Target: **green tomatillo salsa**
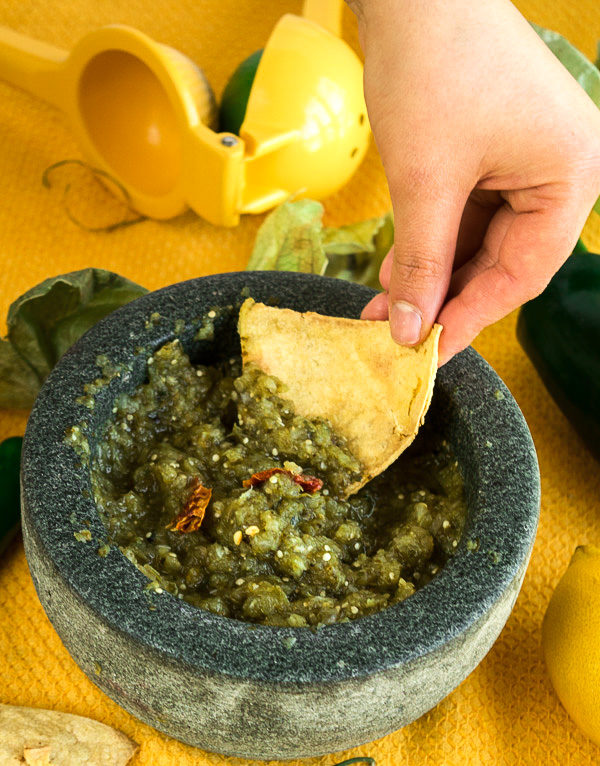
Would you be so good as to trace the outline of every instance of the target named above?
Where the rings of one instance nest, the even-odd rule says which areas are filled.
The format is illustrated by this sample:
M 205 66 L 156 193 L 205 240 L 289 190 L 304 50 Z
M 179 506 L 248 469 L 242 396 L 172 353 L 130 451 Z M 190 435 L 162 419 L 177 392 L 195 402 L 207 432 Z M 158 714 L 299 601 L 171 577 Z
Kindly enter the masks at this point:
M 407 598 L 436 574 L 456 548 L 466 514 L 461 475 L 445 441 L 418 440 L 396 463 L 350 498 L 343 500 L 344 488 L 354 481 L 361 467 L 326 421 L 296 416 L 280 383 L 253 367 L 242 370 L 239 358 L 214 366 L 192 365 L 178 340 L 163 346 L 148 361 L 148 380 L 132 394 L 118 397 L 91 467 L 94 494 L 110 539 L 149 579 L 148 589 L 168 592 L 196 606 L 227 617 L 275 626 L 319 626 L 371 614 Z

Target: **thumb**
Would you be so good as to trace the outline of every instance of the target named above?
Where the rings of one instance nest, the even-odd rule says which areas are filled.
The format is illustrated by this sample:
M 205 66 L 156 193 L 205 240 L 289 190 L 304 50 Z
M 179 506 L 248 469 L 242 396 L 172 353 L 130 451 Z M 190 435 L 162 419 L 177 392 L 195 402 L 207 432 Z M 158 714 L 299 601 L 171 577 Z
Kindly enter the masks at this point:
M 412 183 L 412 188 L 396 189 L 393 198 L 394 210 L 395 239 L 388 285 L 383 285 L 387 290 L 389 319 L 392 337 L 397 343 L 410 346 L 418 343 L 427 335 L 439 312 L 446 296 L 452 273 L 459 227 L 468 196 L 446 188 L 440 188 L 438 184 L 417 188 Z

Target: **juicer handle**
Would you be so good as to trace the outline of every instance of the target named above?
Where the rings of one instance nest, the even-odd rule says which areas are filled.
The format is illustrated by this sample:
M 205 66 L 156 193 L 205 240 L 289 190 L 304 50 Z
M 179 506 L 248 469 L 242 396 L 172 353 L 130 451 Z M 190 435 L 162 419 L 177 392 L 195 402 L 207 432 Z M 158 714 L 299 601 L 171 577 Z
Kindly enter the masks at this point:
M 304 0 L 302 12 L 303 16 L 319 24 L 337 37 L 341 37 L 341 21 L 343 4 L 343 0 Z
M 59 75 L 68 56 L 66 51 L 18 33 L 8 28 L 0 26 L 0 80 L 4 80 L 55 106 L 62 107 L 63 88 Z

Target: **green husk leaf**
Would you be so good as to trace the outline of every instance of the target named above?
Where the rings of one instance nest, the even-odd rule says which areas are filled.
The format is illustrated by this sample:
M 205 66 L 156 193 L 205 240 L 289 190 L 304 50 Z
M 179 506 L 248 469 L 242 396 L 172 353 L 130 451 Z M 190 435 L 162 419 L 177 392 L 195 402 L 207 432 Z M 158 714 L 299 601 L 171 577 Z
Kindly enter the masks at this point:
M 382 217 L 365 222 L 371 225 L 371 230 L 375 232 L 367 249 L 359 252 L 353 252 L 347 255 L 330 255 L 326 275 L 357 282 L 371 287 L 375 289 L 381 289 L 378 276 L 383 260 L 393 245 L 394 235 L 393 218 L 391 212 Z M 376 220 L 377 225 L 373 225 Z
M 284 239 L 279 250 L 274 269 L 281 271 L 298 271 L 296 272 L 323 274 L 327 265 L 327 259 L 324 252 L 319 231 L 311 223 L 306 225 L 293 227 Z
M 323 206 L 318 202 L 310 200 L 283 203 L 266 217 L 257 234 L 254 248 L 246 268 L 250 270 L 281 270 L 320 274 L 362 283 L 379 288 L 378 275 L 381 263 L 393 243 L 393 223 L 391 214 L 339 227 L 322 227 Z
M 565 38 L 559 34 L 532 23 L 535 31 L 555 55 L 589 95 L 600 109 L 600 71 L 595 65 Z
M 328 227 L 323 230 L 322 239 L 324 250 L 327 255 L 348 255 L 358 253 L 375 253 L 375 237 L 384 223 L 385 217 L 377 217 L 337 228 Z
M 368 267 L 362 275 L 361 279 L 361 283 L 374 288 L 381 290 L 381 286 L 379 280 L 379 272 L 384 259 L 392 247 L 394 242 L 394 227 L 393 216 L 390 211 L 387 215 L 382 218 L 382 224 L 375 237 L 375 247 L 374 256 L 370 260 Z
M 282 204 L 267 216 L 258 230 L 253 250 L 246 268 L 250 270 L 272 270 L 305 271 L 311 259 L 310 252 L 317 273 L 321 273 L 321 263 L 325 257 L 320 246 L 315 249 L 315 238 L 311 235 L 321 233 L 322 225 L 323 206 L 319 202 L 307 199 Z M 293 254 L 295 245 L 302 251 L 297 260 L 304 268 L 296 268 Z
M 0 342 L 0 407 L 30 407 L 43 381 L 66 350 L 93 325 L 115 309 L 146 293 L 146 289 L 116 274 L 101 269 L 89 268 L 48 279 L 26 292 L 11 305 L 7 318 L 8 334 L 6 340 Z

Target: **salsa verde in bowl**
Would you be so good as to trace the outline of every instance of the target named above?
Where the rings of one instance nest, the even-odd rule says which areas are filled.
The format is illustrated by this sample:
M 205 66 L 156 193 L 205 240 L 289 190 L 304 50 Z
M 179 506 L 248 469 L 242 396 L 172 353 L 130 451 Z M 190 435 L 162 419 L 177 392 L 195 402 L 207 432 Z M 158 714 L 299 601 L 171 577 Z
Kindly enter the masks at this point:
M 330 624 L 324 619 L 305 625 L 257 624 L 197 607 L 175 594 L 146 587 L 149 581 L 110 539 L 94 498 L 91 466 L 106 428 L 121 406 L 148 378 L 148 359 L 176 339 L 194 366 L 220 363 L 239 355 L 235 312 L 223 311 L 209 327 L 208 312 L 235 304 L 244 290 L 258 300 L 299 310 L 357 317 L 373 291 L 343 282 L 307 275 L 268 272 L 218 275 L 167 287 L 127 305 L 96 326 L 63 358 L 46 383 L 32 413 L 25 441 L 22 473 L 24 538 L 29 565 L 43 606 L 73 658 L 102 690 L 139 718 L 170 735 L 197 747 L 247 758 L 287 758 L 311 756 L 348 748 L 381 736 L 412 721 L 442 699 L 478 664 L 501 630 L 518 593 L 535 533 L 539 504 L 539 481 L 534 450 L 523 418 L 501 380 L 471 349 L 441 368 L 422 438 L 446 443 L 460 466 L 467 507 L 464 529 L 446 566 L 413 595 L 374 613 Z
M 357 477 L 360 464 L 327 420 L 298 416 L 281 383 L 251 364 L 242 372 L 239 356 L 211 365 L 193 365 L 178 339 L 157 349 L 147 360 L 148 378 L 134 393 L 119 396 L 90 463 L 94 497 L 108 534 L 108 544 L 114 544 L 151 580 L 145 587 L 160 594 L 165 591 L 196 606 L 227 617 L 282 627 L 315 627 L 360 618 L 404 600 L 438 574 L 457 548 L 466 515 L 462 478 L 447 441 L 430 433 L 385 471 L 348 499 L 344 489 Z M 214 321 L 210 316 L 202 320 L 203 327 Z

